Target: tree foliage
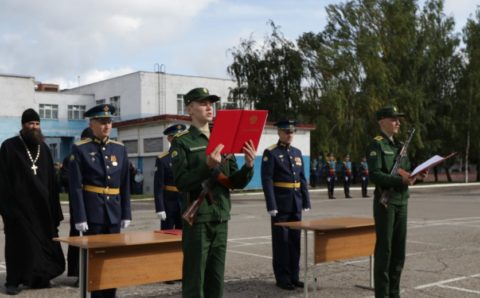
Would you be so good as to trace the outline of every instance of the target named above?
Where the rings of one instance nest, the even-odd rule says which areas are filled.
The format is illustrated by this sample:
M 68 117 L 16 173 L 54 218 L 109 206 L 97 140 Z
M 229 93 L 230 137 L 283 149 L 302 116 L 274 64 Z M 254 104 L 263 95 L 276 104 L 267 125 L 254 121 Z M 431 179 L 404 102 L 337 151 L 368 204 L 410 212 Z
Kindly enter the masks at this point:
M 460 49 L 460 34 L 454 32 L 454 19 L 444 14 L 444 0 L 426 0 L 421 8 L 416 0 L 351 0 L 343 3 L 327 6 L 327 24 L 320 32 L 304 32 L 295 42 L 287 40 L 271 21 L 272 34 L 267 37 L 262 45 L 257 45 L 253 39 L 243 40 L 238 47 L 232 50 L 233 62 L 227 69 L 238 84 L 231 94 L 237 100 L 252 100 L 257 108 L 268 108 L 273 120 L 287 115 L 315 125 L 316 129 L 311 134 L 312 155 L 334 151 L 338 155 L 351 154 L 357 161 L 365 154 L 364 149 L 378 131 L 378 125 L 373 115 L 377 109 L 388 104 L 394 104 L 407 114 L 402 137 L 406 137 L 409 128 L 414 127 L 418 130 L 411 149 L 416 160 L 420 161 L 432 154 L 445 154 L 452 151 L 465 150 L 468 134 L 475 161 L 480 160 L 480 126 L 474 124 L 475 116 L 480 110 L 480 12 L 476 13 L 475 19 L 469 20 L 463 32 L 464 50 Z

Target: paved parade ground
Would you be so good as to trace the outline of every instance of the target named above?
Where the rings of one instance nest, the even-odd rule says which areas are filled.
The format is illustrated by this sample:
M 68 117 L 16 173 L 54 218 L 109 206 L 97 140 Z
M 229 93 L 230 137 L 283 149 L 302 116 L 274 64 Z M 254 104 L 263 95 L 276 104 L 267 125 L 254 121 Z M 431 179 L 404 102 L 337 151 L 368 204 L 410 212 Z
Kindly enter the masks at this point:
M 427 187 L 422 185 L 411 188 L 409 212 L 407 250 L 407 258 L 401 284 L 403 297 L 480 297 L 480 184 L 460 185 Z M 303 290 L 287 291 L 276 289 L 271 264 L 271 254 L 270 221 L 265 206 L 263 195 L 259 193 L 233 195 L 232 219 L 229 225 L 229 234 L 225 281 L 225 297 L 303 297 Z M 373 297 L 373 291 L 360 288 L 355 285 L 369 286 L 369 258 L 358 258 L 353 260 L 325 263 L 315 267 L 318 278 L 317 296 L 322 297 Z M 309 220 L 336 217 L 372 217 L 372 198 L 360 198 L 360 189 L 353 188 L 353 199 L 344 199 L 340 187 L 335 192 L 337 200 L 328 200 L 324 189 L 311 191 L 312 210 L 304 215 L 304 219 Z M 181 283 L 172 284 L 157 283 L 148 285 L 119 289 L 117 293 L 118 297 L 181 297 Z M 159 228 L 159 222 L 154 212 L 153 200 L 145 200 L 132 203 L 133 221 L 129 231 L 151 231 Z M 17 297 L 78 297 L 78 288 L 72 287 L 76 279 L 68 277 L 64 274 L 53 281 L 54 285 L 51 289 L 37 290 L 24 289 Z M 4 236 L 3 231 L 0 236 L 0 296 L 5 296 L 5 287 Z M 66 219 L 61 226 L 60 236 L 68 236 L 68 205 L 62 205 Z M 312 235 L 310 235 L 309 244 L 310 257 L 313 248 Z M 63 246 L 66 255 L 66 245 Z

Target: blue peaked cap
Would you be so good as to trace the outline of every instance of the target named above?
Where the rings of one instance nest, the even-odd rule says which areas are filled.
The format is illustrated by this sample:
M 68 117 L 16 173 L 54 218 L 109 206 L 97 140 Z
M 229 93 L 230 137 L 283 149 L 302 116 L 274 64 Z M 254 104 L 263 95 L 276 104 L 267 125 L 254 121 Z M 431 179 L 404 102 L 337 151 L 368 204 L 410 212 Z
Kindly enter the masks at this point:
M 295 131 L 296 127 L 297 121 L 293 120 L 281 120 L 277 122 L 274 125 L 278 127 L 278 129 L 293 131 Z
M 177 134 L 177 133 L 185 130 L 186 129 L 186 125 L 182 124 L 175 124 L 166 128 L 163 132 L 164 135 L 173 135 Z
M 109 118 L 114 117 L 115 110 L 116 110 L 114 106 L 110 104 L 101 104 L 95 106 L 91 108 L 85 112 L 84 116 L 90 118 Z

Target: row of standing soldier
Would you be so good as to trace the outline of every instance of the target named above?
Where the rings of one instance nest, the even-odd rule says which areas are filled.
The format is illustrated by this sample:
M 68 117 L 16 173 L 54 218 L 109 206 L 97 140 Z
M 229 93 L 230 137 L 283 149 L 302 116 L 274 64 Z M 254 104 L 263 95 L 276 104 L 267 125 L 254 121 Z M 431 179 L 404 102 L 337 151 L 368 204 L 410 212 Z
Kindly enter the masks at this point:
M 317 158 L 312 159 L 310 171 L 310 183 L 313 188 L 319 186 L 323 180 L 327 183 L 328 195 L 329 199 L 335 199 L 334 190 L 335 185 L 340 179 L 343 183 L 345 198 L 352 198 L 350 191 L 351 184 L 356 182 L 359 178 L 361 183 L 362 195 L 364 198 L 368 197 L 368 184 L 369 176 L 368 165 L 364 156 L 359 164 L 351 163 L 350 157 L 347 153 L 343 161 L 337 160 L 332 152 L 330 153 L 326 161 L 324 160 L 322 154 Z
M 165 184 L 162 190 L 176 192 L 174 186 L 182 193 L 182 210 L 203 191 L 211 192 L 214 204 L 204 201 L 194 224 L 183 226 L 183 297 L 222 297 L 227 235 L 231 204 L 229 199 L 230 189 L 245 187 L 252 177 L 255 149 L 250 141 L 244 145 L 245 165 L 239 170 L 234 156 L 221 155 L 221 144 L 208 157 L 204 154 L 210 133 L 208 123 L 213 118 L 213 103 L 220 99 L 203 88 L 197 88 L 190 91 L 183 99 L 192 118 L 192 127 L 174 136 L 170 155 L 175 185 Z M 64 271 L 64 261 L 60 246 L 50 239 L 58 235 L 58 226 L 63 217 L 59 204 L 52 159 L 41 135 L 39 116 L 34 110 L 27 110 L 22 117 L 22 130 L 19 137 L 8 139 L 1 147 L 1 190 L 0 211 L 5 225 L 7 277 L 7 294 L 18 294 L 20 284 L 41 288 L 49 287 L 51 279 Z M 110 139 L 114 107 L 110 105 L 98 105 L 86 112 L 85 116 L 90 118 L 91 135 L 75 143 L 67 165 L 72 229 L 87 235 L 117 233 L 131 223 L 131 217 L 127 151 L 122 144 Z M 377 185 L 374 202 L 377 241 L 375 251 L 375 296 L 398 296 L 400 276 L 405 258 L 406 214 L 408 186 L 415 182 L 415 177 L 404 176 L 398 177 L 389 173 L 394 157 L 401 149 L 394 136 L 399 131 L 401 114 L 392 106 L 377 111 L 377 119 L 383 134 L 375 138 L 367 151 L 369 164 L 372 169 L 372 178 Z M 296 128 L 294 120 L 277 121 L 279 141 L 265 150 L 262 157 L 261 176 L 268 212 L 271 217 L 273 260 L 273 267 L 277 286 L 288 291 L 305 285 L 299 279 L 300 232 L 277 226 L 274 223 L 302 220 L 302 212 L 311 209 L 301 151 L 291 145 Z M 389 206 L 379 204 L 380 188 L 392 187 Z M 92 297 L 115 297 L 115 289 L 92 292 Z M 42 214 L 55 214 L 54 218 L 38 218 L 39 213 L 31 210 L 31 206 L 46 209 Z M 37 226 L 21 221 L 23 211 L 31 219 L 39 219 Z M 33 240 L 41 236 L 46 239 L 47 247 L 42 248 Z M 170 216 L 158 206 L 157 213 L 163 222 Z M 33 197 L 44 194 L 43 200 L 32 201 Z M 47 258 L 39 253 L 51 248 Z M 31 180 L 27 189 L 24 184 L 25 177 Z M 402 168 L 409 168 L 408 160 L 403 162 Z M 39 268 L 47 271 L 39 275 L 35 273 Z M 397 219 L 397 208 L 403 214 Z M 397 235 L 394 241 L 386 235 Z M 227 181 L 218 180 L 223 174 Z M 32 195 L 37 186 L 39 194 Z M 22 199 L 27 204 L 19 207 Z M 12 197 L 19 201 L 7 201 Z M 208 179 L 208 188 L 203 184 Z M 36 237 L 27 237 L 34 232 Z M 394 247 L 394 253 L 388 254 Z

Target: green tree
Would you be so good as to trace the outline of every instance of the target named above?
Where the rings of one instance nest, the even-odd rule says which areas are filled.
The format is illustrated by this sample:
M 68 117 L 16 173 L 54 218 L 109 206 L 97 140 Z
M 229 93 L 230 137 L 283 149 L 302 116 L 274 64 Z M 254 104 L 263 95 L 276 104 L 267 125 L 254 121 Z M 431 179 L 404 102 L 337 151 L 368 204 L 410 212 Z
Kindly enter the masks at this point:
M 469 159 L 477 163 L 477 181 L 479 181 L 479 170 L 478 166 L 480 162 L 480 128 L 476 120 L 476 116 L 480 111 L 480 9 L 477 9 L 474 19 L 469 19 L 463 31 L 463 40 L 465 47 L 463 52 L 465 60 L 464 70 L 460 81 L 457 88 L 460 95 L 456 104 L 456 119 L 459 127 L 458 132 L 464 153 L 463 156 L 467 166 Z
M 228 73 L 235 79 L 237 86 L 231 90 L 231 96 L 234 100 L 251 103 L 258 109 L 269 109 L 269 120 L 278 120 L 282 118 L 299 118 L 299 108 L 302 98 L 302 80 L 304 72 L 301 54 L 296 47 L 294 43 L 285 38 L 274 23 L 270 20 L 270 25 L 272 29 L 271 35 L 267 36 L 263 44 L 259 48 L 251 36 L 249 40 L 242 40 L 239 47 L 234 48 L 230 51 L 233 57 L 233 62 L 227 69 Z

